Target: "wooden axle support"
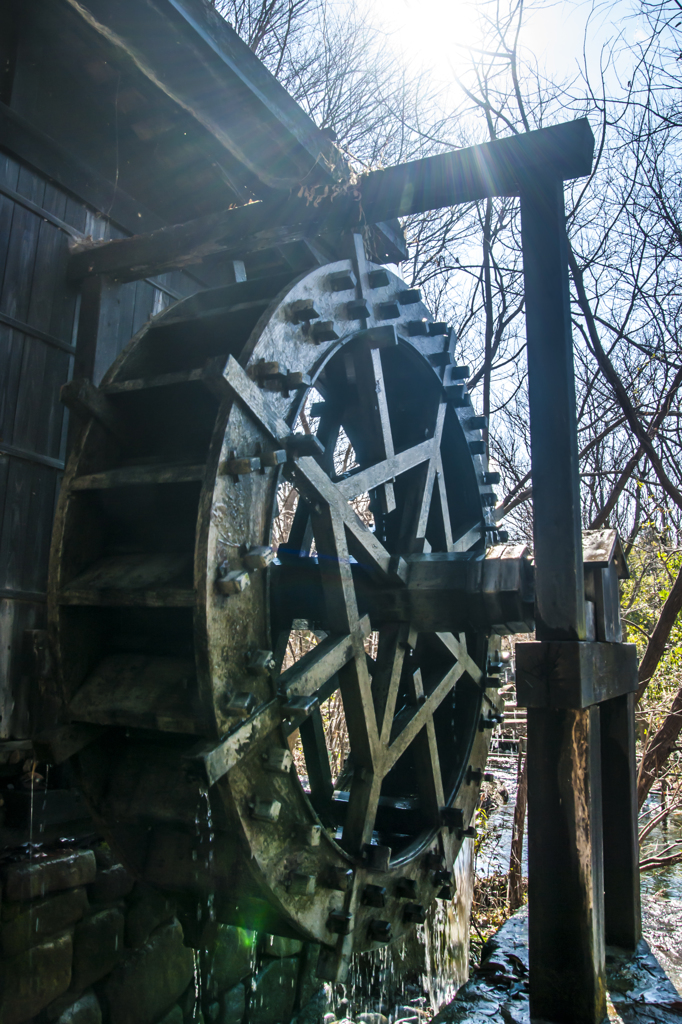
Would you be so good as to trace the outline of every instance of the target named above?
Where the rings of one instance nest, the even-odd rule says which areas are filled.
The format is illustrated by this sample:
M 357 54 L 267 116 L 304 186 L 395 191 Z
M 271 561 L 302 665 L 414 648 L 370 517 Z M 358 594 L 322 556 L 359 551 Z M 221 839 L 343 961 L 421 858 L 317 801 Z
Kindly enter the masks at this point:
M 556 1021 L 599 1021 L 605 1001 L 604 972 L 604 942 L 634 950 L 641 937 L 637 822 L 634 699 L 637 683 L 637 662 L 635 645 L 572 641 L 542 641 L 517 644 L 517 701 L 528 709 L 529 869 L 531 997 L 538 1016 L 551 1008 Z M 569 979 L 574 979 L 569 999 Z
M 534 650 L 521 651 L 521 692 L 535 691 L 540 677 L 541 705 L 528 707 L 529 935 L 531 1016 L 560 1024 L 600 1024 L 606 1015 L 605 938 L 633 949 L 640 937 L 639 884 L 637 865 L 633 697 L 636 680 L 633 655 L 619 651 L 617 563 L 615 540 L 606 554 L 587 536 L 583 555 L 574 375 L 563 185 L 554 174 L 539 170 L 532 187 L 520 190 L 526 314 L 536 585 L 536 636 L 542 650 L 539 657 Z M 635 677 L 615 684 L 614 672 L 624 670 Z
M 528 854 L 534 866 L 533 883 L 542 892 L 537 901 L 542 925 L 534 930 L 536 943 L 542 931 L 542 948 L 535 951 L 551 971 L 566 961 L 566 949 L 559 939 L 553 948 L 546 943 L 547 920 L 559 913 L 577 929 L 590 928 L 599 957 L 605 942 L 634 950 L 641 936 L 638 857 L 634 702 L 638 681 L 636 646 L 622 643 L 617 582 L 629 574 L 615 530 L 601 530 L 584 535 L 586 594 L 595 597 L 595 579 L 601 594 L 593 619 L 592 639 L 585 641 L 541 641 L 516 644 L 517 702 L 528 709 L 529 735 L 529 790 L 537 808 L 553 814 L 552 827 L 533 828 Z M 544 866 L 547 860 L 563 866 L 567 876 L 593 878 L 594 887 L 587 903 L 581 891 L 582 904 L 568 899 L 564 887 L 549 884 Z M 589 997 L 599 1004 L 599 977 Z M 589 934 L 583 935 L 583 950 L 591 946 Z M 573 827 L 571 844 L 566 843 L 567 829 Z M 612 643 L 594 639 L 612 635 Z M 562 750 L 557 763 L 556 750 Z

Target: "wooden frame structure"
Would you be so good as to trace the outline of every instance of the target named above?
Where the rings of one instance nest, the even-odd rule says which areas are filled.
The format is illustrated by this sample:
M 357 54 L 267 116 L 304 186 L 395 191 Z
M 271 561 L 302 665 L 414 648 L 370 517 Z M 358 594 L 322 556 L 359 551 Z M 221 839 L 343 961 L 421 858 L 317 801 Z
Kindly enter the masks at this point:
M 599 1024 L 605 1016 L 605 939 L 634 949 L 640 937 L 635 803 L 633 697 L 637 675 L 634 648 L 610 637 L 603 642 L 586 619 L 586 596 L 581 527 L 577 436 L 563 181 L 590 174 L 594 141 L 586 119 L 368 174 L 354 186 L 305 189 L 147 235 L 80 250 L 72 256 L 70 272 L 77 280 L 103 274 L 126 279 L 199 260 L 204 246 L 236 256 L 273 243 L 273 238 L 290 240 L 328 236 L 390 218 L 497 195 L 520 197 L 527 329 L 535 545 L 537 642 L 519 651 L 520 701 L 528 703 L 529 815 L 530 992 L 532 1016 L 562 1024 Z M 528 692 L 540 678 L 545 694 L 539 703 Z M 569 683 L 570 699 L 553 683 L 556 676 Z
M 47 423 L 2 441 L 0 456 L 27 471 L 10 481 L 15 519 L 25 516 L 25 494 L 38 494 L 32 514 L 50 527 L 57 475 L 63 469 L 65 445 L 57 403 L 58 388 L 70 375 L 70 359 L 95 383 L 132 333 L 159 305 L 213 283 L 237 279 L 273 251 L 292 268 L 301 258 L 318 265 L 345 253 L 350 231 L 370 232 L 380 259 L 399 259 L 404 250 L 394 217 L 502 194 L 520 197 L 526 302 L 535 530 L 537 644 L 521 666 L 520 678 L 545 680 L 544 704 L 529 707 L 529 771 L 531 1004 L 533 1015 L 560 1023 L 596 1024 L 604 1017 L 604 938 L 634 948 L 640 935 L 634 783 L 633 655 L 622 651 L 620 684 L 614 687 L 616 655 L 597 648 L 621 648 L 618 639 L 589 632 L 581 533 L 573 366 L 562 182 L 590 173 L 594 140 L 586 119 L 368 175 L 351 188 L 340 155 L 228 27 L 196 0 L 140 0 L 112 5 L 106 0 L 61 0 L 52 4 L 6 4 L 1 22 L 0 143 L 5 154 L 0 215 L 8 229 L 11 276 L 0 314 L 1 328 L 23 338 L 32 372 L 43 374 L 39 400 L 28 382 L 22 402 L 26 421 L 31 400 Z M 18 610 L 6 613 L 15 651 L 22 630 L 40 624 L 44 554 L 29 535 L 21 573 L 9 557 L 0 598 Z M 125 142 L 125 158 L 116 169 L 104 167 L 115 134 L 100 135 L 92 110 L 100 100 L 117 115 L 116 140 Z M 151 155 L 163 152 L 169 123 L 177 139 L 186 130 L 198 156 L 170 146 L 162 191 Z M 90 76 L 68 80 L 48 42 L 53 26 L 68 53 Z M 552 668 L 561 664 L 572 681 L 572 703 L 552 690 Z M 3 730 L 18 719 L 9 696 L 3 709 Z M 32 289 L 24 283 L 42 259 L 54 276 L 37 274 Z M 63 74 L 60 97 L 47 88 L 56 68 Z M 225 97 L 244 118 L 225 117 Z M 28 736 L 23 723 L 2 736 Z M 78 282 L 81 286 L 79 327 L 75 336 Z M 110 235 L 92 243 L 93 225 Z M 13 652 L 12 676 L 24 673 Z M 119 103 L 122 81 L 129 106 Z M 181 54 L 180 62 L 166 60 L 170 51 Z

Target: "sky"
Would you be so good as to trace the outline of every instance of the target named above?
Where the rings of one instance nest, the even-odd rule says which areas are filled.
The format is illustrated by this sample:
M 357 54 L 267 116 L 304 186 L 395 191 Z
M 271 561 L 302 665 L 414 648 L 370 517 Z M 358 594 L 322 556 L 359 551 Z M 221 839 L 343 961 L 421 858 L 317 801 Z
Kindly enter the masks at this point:
M 594 70 L 598 70 L 601 48 L 620 33 L 626 41 L 634 41 L 641 30 L 637 20 L 632 16 L 635 0 L 617 0 L 599 5 L 595 12 L 593 4 L 582 0 L 536 0 L 526 5 L 526 26 L 522 39 L 553 78 L 573 77 L 582 58 L 584 43 L 588 61 Z M 417 63 L 429 68 L 437 79 L 450 80 L 467 46 L 477 45 L 476 3 L 469 0 L 364 0 L 375 21 L 387 27 L 393 44 Z

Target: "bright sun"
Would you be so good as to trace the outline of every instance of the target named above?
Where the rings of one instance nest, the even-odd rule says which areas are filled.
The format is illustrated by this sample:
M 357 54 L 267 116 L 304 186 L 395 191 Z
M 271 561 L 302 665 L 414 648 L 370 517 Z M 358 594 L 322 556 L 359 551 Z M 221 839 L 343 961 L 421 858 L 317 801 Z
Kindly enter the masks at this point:
M 375 23 L 385 28 L 389 34 L 389 43 L 410 61 L 430 71 L 437 81 L 449 82 L 467 59 L 466 48 L 479 46 L 481 41 L 480 14 L 493 11 L 493 5 L 482 0 L 417 0 L 363 0 Z M 614 25 L 629 34 L 637 29 L 630 16 L 634 10 L 632 0 L 615 0 L 600 9 L 585 0 L 531 0 L 525 5 L 524 26 L 521 39 L 523 49 L 534 56 L 541 70 L 556 78 L 563 79 L 576 75 L 585 44 L 590 65 L 598 66 L 601 48 L 614 38 Z

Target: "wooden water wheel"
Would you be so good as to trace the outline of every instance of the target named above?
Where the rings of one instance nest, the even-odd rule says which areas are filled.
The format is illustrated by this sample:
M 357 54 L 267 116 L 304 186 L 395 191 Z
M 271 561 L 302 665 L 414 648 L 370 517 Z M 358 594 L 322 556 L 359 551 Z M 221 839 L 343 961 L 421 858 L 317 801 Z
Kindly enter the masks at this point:
M 357 257 L 300 276 L 240 282 L 182 300 L 152 320 L 131 342 L 96 389 L 83 381 L 67 385 L 65 401 L 86 420 L 64 477 L 51 555 L 50 622 L 67 722 L 74 723 L 74 764 L 95 818 L 133 872 L 185 900 L 188 921 L 209 913 L 222 920 L 322 942 L 321 976 L 341 977 L 351 953 L 389 941 L 422 920 L 432 900 L 451 896 L 453 860 L 471 829 L 492 729 L 499 718 L 499 634 L 530 629 L 533 584 L 525 551 L 501 545 L 491 513 L 495 500 L 478 418 L 467 395 L 467 368 L 454 365 L 454 336 L 423 305 L 420 294 L 383 268 Z M 293 661 L 291 637 L 307 639 L 308 651 Z M 331 733 L 348 737 L 341 760 Z M 279 508 L 285 500 L 292 513 L 285 524 Z

